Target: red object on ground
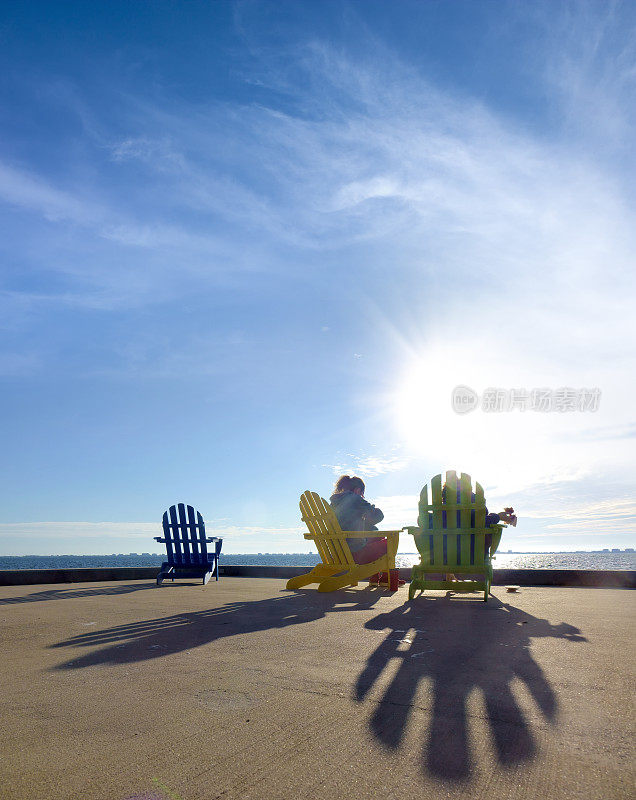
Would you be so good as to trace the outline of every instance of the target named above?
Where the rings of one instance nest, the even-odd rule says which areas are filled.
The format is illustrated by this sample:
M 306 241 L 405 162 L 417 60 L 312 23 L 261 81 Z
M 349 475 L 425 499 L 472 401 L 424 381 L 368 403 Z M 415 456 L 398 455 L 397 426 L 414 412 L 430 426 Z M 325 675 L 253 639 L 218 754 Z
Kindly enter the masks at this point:
M 400 586 L 405 584 L 405 581 L 399 578 L 399 569 L 391 569 L 389 575 L 385 572 L 377 573 L 369 577 L 368 582 L 379 585 L 383 583 L 388 586 L 390 591 L 397 591 Z

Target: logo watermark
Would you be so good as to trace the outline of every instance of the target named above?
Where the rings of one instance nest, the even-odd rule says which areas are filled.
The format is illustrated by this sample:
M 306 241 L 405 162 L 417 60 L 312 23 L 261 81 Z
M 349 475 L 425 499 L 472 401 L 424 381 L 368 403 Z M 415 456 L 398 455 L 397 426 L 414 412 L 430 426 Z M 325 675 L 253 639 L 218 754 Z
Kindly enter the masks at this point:
M 455 412 L 460 414 L 464 414 L 474 410 L 479 404 L 479 396 L 474 390 L 467 386 L 463 385 L 459 385 L 454 388 L 452 394 L 452 405 Z
M 530 389 L 520 388 L 509 389 L 494 387 L 486 388 L 481 396 L 471 388 L 465 385 L 458 385 L 452 390 L 451 401 L 453 410 L 459 414 L 465 414 L 478 408 L 487 413 L 521 411 L 532 411 L 546 413 L 555 412 L 559 413 L 572 412 L 596 412 L 600 406 L 601 390 L 597 388 L 582 388 L 562 387 L 555 389 L 543 387 Z

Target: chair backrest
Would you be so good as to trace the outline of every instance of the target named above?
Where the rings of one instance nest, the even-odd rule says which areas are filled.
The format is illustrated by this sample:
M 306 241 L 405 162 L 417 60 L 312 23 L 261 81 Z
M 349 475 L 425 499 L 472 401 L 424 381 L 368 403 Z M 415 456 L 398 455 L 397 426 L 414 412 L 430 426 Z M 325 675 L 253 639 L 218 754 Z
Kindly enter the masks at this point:
M 446 491 L 443 490 L 441 473 L 431 480 L 431 502 L 429 503 L 428 486 L 424 486 L 420 494 L 418 524 L 421 532 L 415 535 L 415 543 L 424 563 L 437 567 L 442 571 L 459 566 L 483 567 L 488 558 L 491 547 L 492 535 L 485 527 L 486 506 L 483 489 L 477 481 L 473 493 L 471 475 L 462 472 L 459 481 L 455 471 L 446 471 Z M 429 522 L 432 514 L 432 528 Z
M 485 525 L 486 508 L 483 487 L 475 481 L 475 490 L 473 494 L 471 476 L 462 472 L 458 483 L 456 471 L 450 470 L 446 472 L 446 492 L 443 492 L 442 479 L 441 474 L 435 476 L 431 481 L 432 500 L 430 505 L 428 499 L 428 486 L 424 486 L 420 495 L 419 507 L 418 526 L 424 530 L 429 529 L 429 512 L 432 513 L 433 523 L 432 530 L 450 530 L 460 528 L 464 530 L 472 528 L 483 529 Z
M 466 531 L 462 532 L 457 531 L 449 533 L 445 531 L 427 532 L 415 534 L 414 539 L 423 564 L 439 568 L 439 572 L 452 572 L 454 567 L 468 567 L 483 568 L 490 560 L 490 548 L 487 544 L 486 537 L 490 538 L 492 534 Z
M 191 506 L 180 503 L 170 507 L 163 515 L 162 521 L 168 560 L 171 565 L 177 566 L 206 564 L 208 561 L 207 542 L 213 540 L 206 537 L 204 521 L 200 513 Z
M 354 561 L 348 544 L 334 512 L 329 503 L 315 492 L 305 491 L 301 496 L 299 504 L 302 518 L 308 528 L 311 538 L 315 541 L 318 552 L 324 564 L 343 564 L 354 565 Z

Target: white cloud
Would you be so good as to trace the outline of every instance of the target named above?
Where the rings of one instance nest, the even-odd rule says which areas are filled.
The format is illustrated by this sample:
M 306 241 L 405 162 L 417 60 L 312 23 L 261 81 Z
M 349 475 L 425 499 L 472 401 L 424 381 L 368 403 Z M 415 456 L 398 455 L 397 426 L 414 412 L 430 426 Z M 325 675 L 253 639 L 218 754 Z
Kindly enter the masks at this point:
M 154 541 L 154 537 L 163 537 L 161 524 L 156 522 L 46 522 L 34 522 L 0 523 L 0 539 L 5 555 L 42 554 L 64 554 L 82 551 L 87 554 L 110 554 L 114 552 L 162 552 L 164 545 Z M 305 530 L 302 526 L 273 526 L 265 527 L 232 525 L 223 520 L 206 521 L 206 531 L 209 536 L 223 537 L 223 551 L 228 553 L 269 552 L 306 552 L 312 549 L 312 543 L 303 539 L 302 535 Z
M 36 175 L 0 162 L 0 199 L 8 204 L 40 212 L 48 220 L 54 222 L 63 220 L 83 224 L 93 224 L 99 216 L 99 211 L 71 193 L 50 185 L 48 181 Z
M 394 495 L 390 496 L 379 496 L 373 499 L 373 503 L 384 512 L 384 519 L 378 527 L 387 530 L 400 530 L 406 526 L 417 525 L 419 495 Z M 414 545 L 411 539 L 407 538 L 407 534 L 403 534 L 401 539 L 406 541 L 406 545 Z M 401 550 L 405 549 L 405 542 L 401 541 Z
M 154 140 L 147 137 L 125 138 L 110 145 L 113 161 L 120 162 L 131 160 L 140 160 L 150 163 L 154 169 L 163 169 L 169 171 L 185 171 L 186 163 L 182 154 L 175 148 L 173 143 L 167 140 Z
M 333 465 L 323 464 L 322 466 L 329 468 L 335 475 L 346 474 L 354 474 L 364 478 L 371 478 L 388 473 L 404 469 L 408 462 L 402 457 L 397 455 L 353 454 L 347 454 L 341 462 Z
M 565 504 L 562 498 L 548 497 L 539 508 L 526 510 L 526 516 L 534 519 L 551 518 L 557 515 L 565 520 L 572 521 L 586 520 L 598 527 L 610 522 L 621 524 L 629 522 L 632 526 L 636 525 L 636 503 L 632 498 L 626 499 L 613 499 L 598 502 L 594 500 L 583 502 L 579 499 L 571 499 L 569 504 Z
M 0 523 L 0 537 L 13 538 L 19 538 L 28 541 L 31 536 L 56 538 L 60 537 L 101 538 L 112 536 L 143 537 L 161 536 L 161 525 L 156 523 L 142 522 L 60 522 L 45 521 L 35 522 Z

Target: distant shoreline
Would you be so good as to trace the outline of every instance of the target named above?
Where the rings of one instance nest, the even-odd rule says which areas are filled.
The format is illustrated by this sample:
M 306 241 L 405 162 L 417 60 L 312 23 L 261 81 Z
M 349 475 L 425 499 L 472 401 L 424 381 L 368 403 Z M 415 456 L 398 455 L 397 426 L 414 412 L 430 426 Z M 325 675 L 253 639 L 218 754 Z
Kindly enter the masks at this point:
M 498 552 L 495 559 L 495 569 L 581 569 L 604 570 L 636 570 L 636 551 L 588 551 Z M 0 556 L 0 570 L 75 569 L 88 568 L 135 567 L 160 567 L 166 555 L 153 553 L 130 553 L 126 554 L 78 555 L 69 554 L 49 556 L 28 555 L 20 556 Z M 236 565 L 253 566 L 314 566 L 321 561 L 316 553 L 221 553 L 220 564 L 230 566 Z M 396 566 L 403 568 L 408 568 L 419 562 L 419 554 L 413 553 L 397 553 Z

